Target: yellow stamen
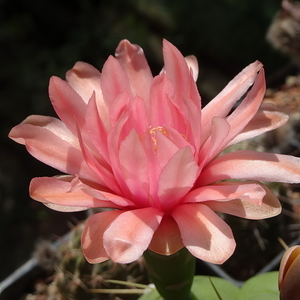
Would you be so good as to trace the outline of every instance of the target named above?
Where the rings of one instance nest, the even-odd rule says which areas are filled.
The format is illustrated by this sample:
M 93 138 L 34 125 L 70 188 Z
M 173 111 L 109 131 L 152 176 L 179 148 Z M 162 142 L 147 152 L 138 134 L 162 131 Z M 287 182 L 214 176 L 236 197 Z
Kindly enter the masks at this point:
M 161 126 L 160 126 L 153 128 L 151 127 L 153 126 L 149 126 L 148 129 L 152 140 L 154 145 L 154 150 L 157 151 L 157 147 L 156 132 L 157 131 L 161 132 L 163 134 L 168 135 L 168 133 L 166 129 Z

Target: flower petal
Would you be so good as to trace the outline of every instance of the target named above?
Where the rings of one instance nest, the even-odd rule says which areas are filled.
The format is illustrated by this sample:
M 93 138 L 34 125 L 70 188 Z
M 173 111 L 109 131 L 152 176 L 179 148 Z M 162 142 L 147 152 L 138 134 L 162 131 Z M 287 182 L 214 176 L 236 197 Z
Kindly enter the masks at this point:
M 90 188 L 82 183 L 76 186 L 71 181 L 75 178 L 72 176 L 62 176 L 57 178 L 53 177 L 40 177 L 32 179 L 29 187 L 30 195 L 33 199 L 43 203 L 57 210 L 60 210 L 60 205 L 62 211 L 66 211 L 68 206 L 71 212 L 72 211 L 77 208 L 83 210 L 92 207 L 121 208 L 122 206 L 116 204 L 103 195 L 100 196 L 100 192 L 97 194 L 98 198 L 95 198 L 94 195 L 90 195 L 84 190 Z
M 265 93 L 266 87 L 265 76 L 264 69 L 261 69 L 258 73 L 254 83 L 250 90 L 242 101 L 240 105 L 227 117 L 227 120 L 230 125 L 232 129 L 228 138 L 231 139 L 234 137 L 248 124 L 258 111 L 263 99 Z M 227 140 L 226 143 L 227 143 L 231 140 Z
M 129 105 L 130 107 L 130 115 L 129 120 L 131 127 L 135 129 L 138 134 L 141 135 L 146 131 L 149 129 L 148 117 L 147 114 L 144 99 L 143 99 L 138 96 L 136 96 L 131 100 Z
M 130 84 L 133 97 L 134 96 L 138 96 L 144 99 L 147 105 L 149 98 L 149 93 L 150 87 L 153 77 L 142 48 L 140 46 L 132 44 L 127 40 L 122 40 L 117 47 L 115 55 L 118 60 L 127 74 Z
M 179 206 L 172 212 L 172 216 L 177 223 L 180 231 L 183 243 L 187 249 L 191 252 L 191 254 L 200 259 L 205 261 L 217 264 L 221 264 L 227 260 L 233 253 L 236 245 L 231 229 L 220 217 L 207 206 L 202 204 L 195 203 L 193 204 L 184 204 Z
M 257 205 L 261 204 L 263 199 L 266 194 L 265 190 L 260 183 L 250 182 L 223 182 L 201 187 L 193 190 L 187 194 L 184 198 L 184 203 L 205 202 L 206 205 L 206 201 L 229 201 L 235 199 L 240 199 Z
M 279 278 L 278 282 L 280 290 L 281 289 L 285 277 L 287 273 L 295 261 L 296 259 L 300 257 L 300 249 L 299 245 L 296 245 L 291 247 L 284 253 L 280 265 Z M 298 261 L 296 264 L 297 266 L 299 263 L 299 258 Z
M 217 131 L 224 131 L 225 128 L 229 126 L 227 135 L 224 135 L 219 138 L 220 134 L 215 133 L 216 129 L 215 122 L 212 122 L 211 137 L 215 136 L 215 138 L 208 139 L 201 150 L 201 152 L 210 153 L 206 159 L 208 160 L 214 157 L 223 151 L 228 145 L 247 125 L 256 114 L 262 102 L 265 91 L 265 80 L 264 71 L 265 70 L 261 69 L 258 74 L 254 83 L 250 90 L 240 104 L 226 119 L 229 125 L 223 124 L 219 124 Z M 200 161 L 203 161 L 204 159 L 200 157 Z M 211 120 L 215 121 L 216 117 Z M 208 150 L 208 142 L 210 146 Z M 218 118 L 221 120 L 223 118 Z
M 137 205 L 141 207 L 149 205 L 148 201 L 149 195 L 149 179 L 148 160 L 144 150 L 142 146 L 138 135 L 134 129 L 130 133 L 120 145 L 119 155 L 120 167 L 125 181 L 129 189 L 133 196 L 133 198 Z
M 205 206 L 206 205 L 215 211 L 237 216 L 248 219 L 261 219 L 273 217 L 281 213 L 281 205 L 279 201 L 273 194 L 265 185 L 261 184 L 261 187 L 266 191 L 265 195 L 262 199 L 262 203 L 260 205 L 253 203 L 255 202 L 250 202 L 242 198 L 225 201 L 211 201 L 205 202 Z
M 169 42 L 163 39 L 163 56 L 165 65 L 164 67 L 164 71 L 166 75 L 171 81 L 173 85 L 175 91 L 174 98 L 174 102 L 183 114 L 187 114 L 187 109 L 185 104 L 183 100 L 183 95 L 192 100 L 200 109 L 200 97 L 193 77 L 194 75 L 189 67 L 188 63 L 183 56 L 179 50 L 173 45 Z
M 199 153 L 199 168 L 203 168 L 210 160 L 216 156 L 221 152 L 222 152 L 223 148 L 224 141 L 226 141 L 229 135 L 231 128 L 229 124 L 225 118 L 217 117 L 213 117 L 212 122 L 211 130 L 211 134 L 210 136 L 202 147 Z
M 218 149 L 219 153 L 226 148 L 231 141 L 244 129 L 253 118 L 256 114 L 259 109 L 265 93 L 266 85 L 265 80 L 264 69 L 261 69 L 258 74 L 254 83 L 250 90 L 242 101 L 240 105 L 226 118 L 230 126 L 230 131 L 228 135 L 219 145 Z
M 281 262 L 279 274 L 279 279 L 280 299 L 283 300 L 298 299 L 300 291 L 299 279 L 300 275 L 300 261 L 299 250 L 298 246 L 290 248 L 286 253 L 283 258 L 283 262 Z M 288 265 L 283 265 L 283 263 L 288 263 Z M 288 262 L 286 257 L 288 254 Z M 284 266 L 286 268 L 282 270 Z
M 155 232 L 149 246 L 149 249 L 157 253 L 164 255 L 170 255 L 178 251 L 184 247 L 182 241 L 180 232 L 177 224 L 171 216 L 165 214 L 159 226 Z
M 149 129 L 149 133 L 146 137 L 151 139 L 152 148 L 154 151 L 156 155 L 156 159 L 159 167 L 160 173 L 161 171 L 180 148 L 169 138 L 169 132 L 164 128 L 159 127 L 157 128 L 153 128 Z
M 111 56 L 106 60 L 106 61 L 103 67 L 101 79 L 101 87 L 103 98 L 108 109 L 110 109 L 114 100 L 120 95 L 126 93 L 131 96 L 130 84 L 127 75 L 117 59 Z
M 197 58 L 193 55 L 188 55 L 190 56 L 186 56 L 185 59 L 187 63 L 190 70 L 192 70 L 192 73 L 194 81 L 196 82 L 199 74 L 199 68 Z
M 107 192 L 104 190 L 93 188 L 90 186 L 86 185 L 86 187 L 82 186 L 82 191 L 88 195 L 93 197 L 94 198 L 99 200 L 103 200 L 112 202 L 113 203 L 109 204 L 109 208 L 116 208 L 123 209 L 136 208 L 136 205 L 130 200 L 126 198 L 122 197 L 110 192 Z
M 78 93 L 86 104 L 88 104 L 93 94 L 94 96 L 97 108 L 97 113 L 101 112 L 100 118 L 105 125 L 107 129 L 109 125 L 108 118 L 108 109 L 104 101 L 100 84 L 101 73 L 97 69 L 90 65 L 86 63 L 82 62 L 77 62 L 71 70 L 67 72 L 66 77 L 67 81 L 72 88 Z M 86 121 L 89 121 L 89 117 L 86 115 Z
M 243 130 L 230 142 L 229 142 L 227 146 L 233 145 L 244 140 L 246 140 L 264 133 L 277 128 L 285 124 L 288 120 L 288 115 L 282 112 L 271 103 L 263 103 L 260 108 L 256 114 Z
M 190 82 L 189 84 L 190 77 L 190 73 L 189 68 L 187 62 L 181 53 L 176 47 L 166 40 L 163 40 L 163 54 L 165 66 L 164 64 L 164 70 L 167 76 L 171 81 L 173 85 L 175 90 L 182 92 L 177 96 L 181 97 L 181 94 L 186 94 L 188 97 L 189 95 Z
M 176 128 L 177 123 L 173 123 L 177 120 L 176 118 L 178 114 L 178 108 L 171 102 L 170 98 L 174 93 L 174 88 L 170 80 L 166 77 L 165 73 L 155 77 L 152 82 L 150 92 L 150 108 L 151 106 L 149 122 L 153 128 L 163 125 L 161 124 L 168 124 L 168 125 Z
M 55 76 L 50 78 L 49 89 L 49 95 L 52 105 L 56 112 L 59 117 L 62 121 L 73 134 L 76 135 L 76 124 L 79 126 L 83 126 L 85 122 L 85 116 L 86 104 L 83 100 L 71 87 L 67 82 Z
M 124 212 L 112 209 L 112 211 L 107 211 L 95 214 L 89 219 L 85 225 L 82 235 L 81 240 L 83 253 L 85 256 L 88 262 L 93 263 L 100 263 L 110 258 L 106 252 L 103 243 L 103 237 L 104 233 L 113 221 Z
M 108 135 L 108 142 L 109 156 L 112 170 L 115 178 L 122 191 L 122 195 L 127 198 L 131 198 L 131 194 L 124 180 L 123 175 L 121 171 L 119 159 L 119 152 L 120 144 L 129 133 L 131 131 L 126 131 L 131 129 L 126 126 L 128 119 L 128 114 L 122 114 L 120 118 L 112 129 Z
M 27 140 L 22 136 L 24 129 L 22 125 L 27 124 L 34 126 L 45 128 L 47 129 L 56 135 L 61 137 L 65 141 L 66 141 L 76 147 L 78 147 L 78 141 L 76 137 L 66 128 L 65 124 L 58 119 L 53 117 L 37 115 L 31 115 L 26 118 L 22 123 L 16 126 L 10 131 L 9 136 L 10 138 L 19 143 L 25 145 Z
M 95 95 L 94 92 L 88 103 L 86 113 L 86 124 L 85 122 L 87 132 L 89 137 L 89 141 L 91 141 L 99 154 L 104 158 L 107 163 L 109 163 L 109 158 L 107 142 L 107 135 L 108 135 L 106 127 L 104 127 L 108 124 L 105 124 L 101 117 L 96 102 Z
M 100 86 L 100 81 L 101 73 L 95 68 L 91 65 L 87 63 L 81 62 L 77 62 L 71 70 L 66 73 L 66 79 L 68 83 L 81 97 L 86 104 L 87 104 L 93 93 L 95 93 L 98 99 L 102 99 L 102 94 Z
M 102 157 L 97 156 L 97 154 L 92 152 L 83 141 L 83 137 L 82 136 L 79 128 L 77 128 L 77 135 L 79 140 L 82 153 L 87 164 L 97 177 L 97 181 L 105 183 L 105 186 L 117 194 L 121 193 L 119 188 L 118 183 L 113 175 L 110 165 L 108 169 L 105 166 L 107 165 L 105 161 L 104 162 Z
M 225 117 L 228 115 L 230 111 L 237 101 L 241 99 L 254 82 L 257 76 L 257 72 L 262 68 L 262 64 L 257 61 L 248 66 L 244 69 L 233 79 L 232 79 L 220 93 L 203 108 L 202 113 L 201 126 L 203 130 L 202 135 L 202 140 L 205 141 L 210 133 L 211 124 L 210 124 L 212 117 L 216 116 Z
M 191 98 L 188 98 L 184 96 L 183 97 L 184 101 L 187 108 L 187 113 L 185 116 L 185 122 L 182 122 L 183 125 L 187 121 L 186 130 L 183 134 L 183 135 L 190 144 L 194 146 L 196 153 L 198 153 L 201 145 L 201 139 L 202 133 L 201 135 L 202 130 L 201 125 L 201 100 L 199 96 L 191 95 L 195 100 L 193 102 Z M 177 128 L 181 128 L 178 125 Z M 179 132 L 182 134 L 182 131 Z M 195 93 L 199 92 L 195 91 Z
M 82 152 L 80 150 L 78 140 L 65 126 L 62 122 L 55 118 L 39 116 L 30 116 L 22 123 L 14 127 L 9 134 L 10 138 L 25 145 L 29 153 L 37 159 L 54 168 L 64 173 L 72 174 L 76 174 L 80 177 L 91 181 L 95 181 L 95 175 L 87 165 L 85 162 Z
M 273 182 L 298 183 L 300 182 L 300 158 L 287 155 L 269 153 L 265 153 L 247 150 L 241 150 L 222 155 L 214 160 L 205 167 L 198 179 L 197 183 L 201 186 L 228 179 L 234 179 L 249 180 Z
M 180 149 L 169 161 L 163 169 L 160 175 L 159 179 L 158 190 L 158 194 L 160 202 L 164 210 L 168 211 L 177 205 L 178 200 L 180 200 L 193 186 L 198 174 L 198 166 L 190 149 L 191 148 L 187 146 Z
M 150 207 L 147 208 L 139 209 L 124 212 L 117 217 L 110 225 L 103 235 L 105 251 L 113 261 L 120 263 L 129 263 L 139 258 L 148 247 L 155 231 L 158 227 L 163 215 L 163 213 L 157 209 Z

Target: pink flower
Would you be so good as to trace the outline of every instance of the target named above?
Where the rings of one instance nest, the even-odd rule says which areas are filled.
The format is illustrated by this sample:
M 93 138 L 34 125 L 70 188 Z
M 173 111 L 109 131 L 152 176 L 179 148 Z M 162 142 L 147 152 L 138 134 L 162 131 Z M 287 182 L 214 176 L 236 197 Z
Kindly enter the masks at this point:
M 105 63 L 101 73 L 89 64 L 79 62 L 66 74 L 66 81 L 56 77 L 51 78 L 49 88 L 51 102 L 60 119 L 43 116 L 30 116 L 22 123 L 11 130 L 10 137 L 19 143 L 24 144 L 31 155 L 66 174 L 51 178 L 47 177 L 34 178 L 30 185 L 30 193 L 32 198 L 60 211 L 77 211 L 89 208 L 112 208 L 92 216 L 87 222 L 82 235 L 82 247 L 87 260 L 93 264 L 110 259 L 120 263 L 129 263 L 139 258 L 147 248 L 165 255 L 170 255 L 185 246 L 196 258 L 215 263 L 222 263 L 231 256 L 235 248 L 235 241 L 230 227 L 215 212 L 222 212 L 250 219 L 260 219 L 277 215 L 281 209 L 279 201 L 261 181 L 300 182 L 300 159 L 289 156 L 251 151 L 238 151 L 218 156 L 226 147 L 278 127 L 286 122 L 287 116 L 269 104 L 261 104 L 265 90 L 264 72 L 261 63 L 253 62 L 239 74 L 205 107 L 201 110 L 201 101 L 195 82 L 198 72 L 197 60 L 192 56 L 186 58 L 168 41 L 163 42 L 164 67 L 161 73 L 153 78 L 142 49 L 123 39 L 117 48 L 115 57 L 110 56 Z M 232 112 L 234 105 L 243 97 L 241 104 Z

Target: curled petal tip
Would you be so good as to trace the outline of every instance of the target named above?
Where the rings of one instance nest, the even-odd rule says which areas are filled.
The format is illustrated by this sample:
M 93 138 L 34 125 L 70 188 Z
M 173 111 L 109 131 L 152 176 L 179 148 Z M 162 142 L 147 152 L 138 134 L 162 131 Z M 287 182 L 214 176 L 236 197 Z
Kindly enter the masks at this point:
M 115 53 L 115 57 L 117 58 L 121 56 L 126 56 L 129 58 L 133 58 L 137 52 L 138 53 L 143 52 L 142 48 L 139 46 L 131 43 L 126 39 L 125 39 L 121 41 L 117 47 Z
M 192 72 L 192 74 L 194 81 L 198 81 L 197 80 L 199 73 L 199 69 L 198 62 L 196 57 L 192 55 L 190 55 L 186 57 L 185 58 L 189 68 Z

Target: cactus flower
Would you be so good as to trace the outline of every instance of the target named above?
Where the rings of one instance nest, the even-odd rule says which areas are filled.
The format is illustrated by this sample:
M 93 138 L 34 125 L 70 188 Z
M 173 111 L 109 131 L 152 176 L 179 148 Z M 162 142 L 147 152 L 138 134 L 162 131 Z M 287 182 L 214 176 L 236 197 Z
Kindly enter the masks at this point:
M 32 179 L 30 186 L 30 197 L 53 209 L 61 211 L 78 211 L 90 208 L 106 208 L 90 217 L 82 234 L 82 249 L 89 263 L 97 263 L 109 259 L 121 263 L 128 263 L 137 259 L 148 249 L 162 255 L 170 255 L 186 247 L 191 254 L 200 259 L 217 264 L 222 263 L 231 256 L 235 248 L 235 242 L 231 229 L 216 212 L 226 213 L 249 219 L 260 219 L 275 216 L 282 210 L 279 201 L 261 181 L 300 183 L 300 159 L 291 156 L 243 150 L 228 153 L 222 151 L 232 145 L 278 127 L 287 122 L 287 116 L 269 104 L 262 104 L 265 90 L 265 78 L 262 64 L 256 61 L 243 70 L 203 109 L 195 81 L 198 75 L 197 59 L 192 56 L 184 58 L 177 48 L 167 41 L 163 42 L 164 67 L 159 75 L 153 77 L 142 49 L 123 39 L 116 49 L 115 57 L 111 56 L 106 60 L 101 73 L 89 64 L 78 62 L 66 75 L 66 81 L 52 76 L 49 86 L 50 99 L 59 118 L 32 115 L 11 130 L 9 136 L 18 143 L 24 144 L 31 155 L 63 173 L 55 177 L 41 177 Z

